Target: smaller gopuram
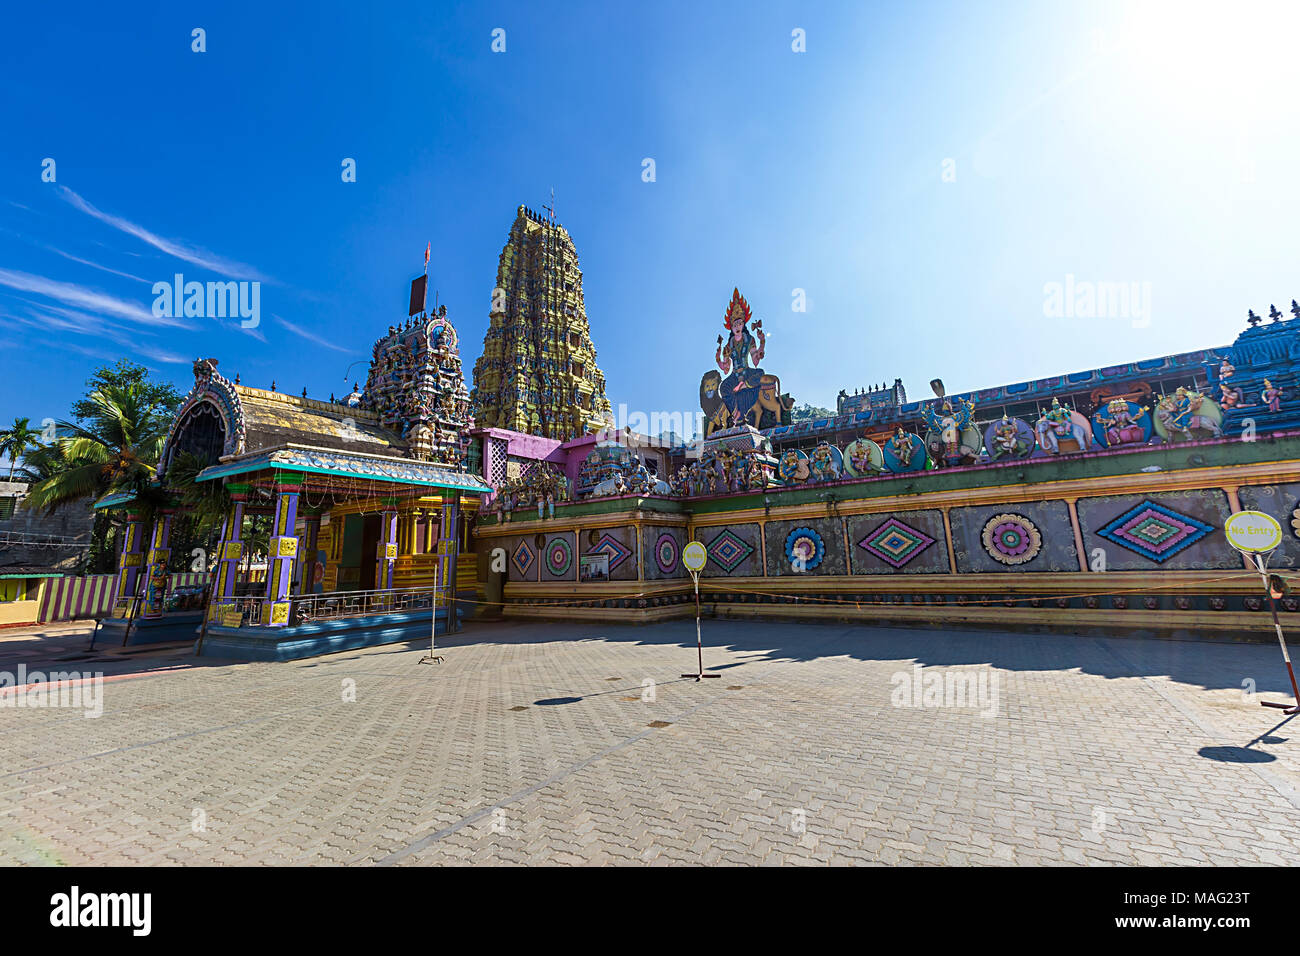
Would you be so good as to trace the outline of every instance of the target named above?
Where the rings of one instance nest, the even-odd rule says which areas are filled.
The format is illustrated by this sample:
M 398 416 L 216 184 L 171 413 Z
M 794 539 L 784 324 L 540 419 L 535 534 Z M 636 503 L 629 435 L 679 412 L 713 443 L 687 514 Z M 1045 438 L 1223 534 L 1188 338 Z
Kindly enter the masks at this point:
M 849 414 L 865 410 L 880 409 L 895 409 L 907 403 L 906 391 L 900 378 L 896 378 L 892 387 L 882 384 L 864 389 L 859 388 L 852 393 L 842 389 L 837 396 L 836 415 Z
M 463 469 L 467 458 L 466 430 L 469 416 L 469 396 L 465 385 L 456 330 L 448 318 L 445 304 L 430 314 L 425 307 L 426 286 L 419 278 L 413 282 L 411 312 L 405 323 L 390 327 L 387 334 L 375 342 L 367 381 L 359 406 L 374 410 L 381 423 L 408 443 L 415 459 Z

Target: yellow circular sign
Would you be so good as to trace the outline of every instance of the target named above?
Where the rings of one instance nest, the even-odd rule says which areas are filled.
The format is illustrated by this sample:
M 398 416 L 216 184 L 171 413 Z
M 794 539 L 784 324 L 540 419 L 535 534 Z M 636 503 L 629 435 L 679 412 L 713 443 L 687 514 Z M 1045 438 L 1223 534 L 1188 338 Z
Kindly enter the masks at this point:
M 1230 545 L 1237 550 L 1249 554 L 1269 552 L 1278 547 L 1282 539 L 1282 530 L 1279 522 L 1269 515 L 1258 511 L 1241 511 L 1231 515 L 1225 524 L 1224 533 Z
M 681 561 L 688 571 L 697 572 L 703 569 L 707 560 L 707 552 L 705 546 L 697 541 L 691 541 L 683 548 Z

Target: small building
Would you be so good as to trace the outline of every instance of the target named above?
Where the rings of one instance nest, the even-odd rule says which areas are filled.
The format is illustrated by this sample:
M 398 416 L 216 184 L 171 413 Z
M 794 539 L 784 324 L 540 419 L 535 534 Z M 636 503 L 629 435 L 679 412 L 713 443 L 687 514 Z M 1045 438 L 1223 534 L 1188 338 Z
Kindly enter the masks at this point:
M 123 511 L 126 517 L 111 627 L 129 630 L 131 643 L 200 637 L 200 654 L 257 659 L 288 659 L 376 644 L 429 637 L 434 627 L 454 630 L 459 614 L 457 599 L 473 589 L 473 562 L 463 582 L 461 555 L 471 547 L 467 521 L 490 488 L 481 478 L 466 471 L 467 403 L 455 334 L 444 309 L 429 313 L 413 294 L 413 315 L 376 342 L 365 391 L 334 402 L 246 386 L 220 375 L 214 358 L 194 362 L 195 383 L 173 422 L 158 465 L 157 502 L 131 494 L 106 495 L 95 507 Z M 220 542 L 204 579 L 211 600 L 176 605 L 168 569 L 172 524 L 188 499 L 174 478 L 181 457 L 203 463 L 189 491 L 213 482 L 224 513 Z M 249 574 L 250 521 L 267 524 L 265 575 Z

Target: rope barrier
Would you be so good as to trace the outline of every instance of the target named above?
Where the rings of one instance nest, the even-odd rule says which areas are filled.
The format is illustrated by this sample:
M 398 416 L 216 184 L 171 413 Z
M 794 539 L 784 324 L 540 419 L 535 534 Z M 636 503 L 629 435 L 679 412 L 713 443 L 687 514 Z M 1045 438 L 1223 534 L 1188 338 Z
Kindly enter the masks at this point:
M 899 601 L 865 601 L 853 599 L 794 594 L 715 584 L 701 581 L 701 592 L 754 594 L 775 598 L 789 598 L 795 603 L 837 605 L 851 605 L 857 607 L 898 607 Z M 1137 593 L 1147 594 L 1184 588 L 1185 584 L 1172 584 L 1126 589 L 1115 589 L 1044 596 L 1031 595 L 968 600 L 956 606 L 1004 605 L 1009 602 L 1047 601 L 1121 595 Z M 640 591 L 578 599 L 538 598 L 539 603 L 525 605 L 557 608 L 586 606 L 595 603 L 634 599 L 650 599 L 656 596 Z M 1255 577 L 1254 573 L 1244 570 L 1239 572 L 1196 582 L 1196 586 L 1207 585 Z M 510 605 L 519 605 L 520 601 L 481 601 L 469 598 L 457 598 L 460 603 L 503 608 Z M 923 606 L 938 606 L 932 603 Z

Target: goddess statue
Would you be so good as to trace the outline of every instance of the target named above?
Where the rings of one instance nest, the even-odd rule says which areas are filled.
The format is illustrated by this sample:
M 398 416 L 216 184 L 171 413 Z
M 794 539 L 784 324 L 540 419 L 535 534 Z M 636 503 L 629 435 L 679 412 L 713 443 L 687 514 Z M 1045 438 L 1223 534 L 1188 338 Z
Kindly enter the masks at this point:
M 1283 393 L 1281 389 L 1273 385 L 1269 379 L 1265 379 L 1263 385 L 1263 389 L 1261 393 L 1261 399 L 1267 406 L 1269 411 L 1275 413 L 1280 411 L 1280 404 Z
M 1202 407 L 1206 400 L 1200 392 L 1189 392 L 1185 386 L 1179 386 L 1172 395 L 1163 397 L 1156 407 L 1156 415 L 1166 430 L 1172 434 L 1177 434 L 1185 440 L 1192 440 L 1196 437 L 1193 433 L 1193 429 L 1204 429 L 1214 437 L 1220 437 L 1222 433 L 1214 419 L 1202 413 Z
M 1126 400 L 1117 398 L 1108 403 L 1105 414 L 1098 414 L 1095 420 L 1105 428 L 1107 447 L 1114 447 L 1119 445 L 1141 443 L 1146 436 L 1146 430 L 1135 419 Z M 1145 407 L 1139 407 L 1138 415 L 1140 416 L 1149 410 Z
M 715 363 L 725 376 L 719 390 L 724 404 L 735 415 L 751 408 L 756 404 L 764 370 L 759 365 L 765 354 L 766 338 L 760 318 L 754 322 L 753 332 L 747 327 L 752 314 L 747 304 L 736 289 L 723 322 L 729 333 L 729 337 L 718 336 Z

